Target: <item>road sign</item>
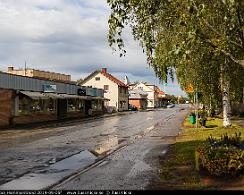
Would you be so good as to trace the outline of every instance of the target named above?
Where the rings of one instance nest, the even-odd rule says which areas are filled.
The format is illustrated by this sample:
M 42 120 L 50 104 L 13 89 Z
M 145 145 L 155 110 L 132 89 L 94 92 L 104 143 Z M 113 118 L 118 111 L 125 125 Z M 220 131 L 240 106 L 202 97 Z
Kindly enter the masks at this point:
M 194 92 L 193 88 L 190 84 L 189 86 L 184 88 L 184 91 L 190 93 Z

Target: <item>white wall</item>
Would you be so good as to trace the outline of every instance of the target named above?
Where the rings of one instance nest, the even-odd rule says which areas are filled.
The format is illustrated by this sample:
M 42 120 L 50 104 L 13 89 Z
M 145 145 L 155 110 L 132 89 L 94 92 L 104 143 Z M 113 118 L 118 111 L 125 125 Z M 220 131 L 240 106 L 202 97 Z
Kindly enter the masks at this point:
M 152 108 L 156 107 L 155 97 L 156 95 L 154 90 L 154 86 L 146 86 L 145 84 L 141 83 L 140 83 L 133 88 L 134 89 L 139 89 L 143 88 L 141 89 L 146 92 L 148 94 L 147 99 L 147 106 L 148 108 Z
M 97 88 L 104 89 L 104 85 L 109 85 L 109 89 L 106 93 L 104 90 L 104 97 L 111 100 L 108 102 L 108 106 L 116 107 L 117 110 L 118 108 L 118 85 L 100 73 L 98 73 L 92 78 L 83 84 L 81 85 L 86 86 L 91 86 L 95 88 Z M 96 77 L 100 77 L 100 81 L 96 81 L 95 79 Z

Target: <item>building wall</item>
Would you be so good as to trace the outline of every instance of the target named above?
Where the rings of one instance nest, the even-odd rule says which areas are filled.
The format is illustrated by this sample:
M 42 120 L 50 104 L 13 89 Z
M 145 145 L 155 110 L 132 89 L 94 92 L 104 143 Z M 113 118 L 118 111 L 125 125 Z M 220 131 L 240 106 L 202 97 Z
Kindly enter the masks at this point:
M 6 126 L 10 125 L 10 121 L 12 116 L 13 110 L 13 91 L 11 90 L 4 89 L 0 89 L 0 126 Z
M 154 90 L 154 86 L 147 86 L 143 83 L 140 83 L 133 88 L 134 89 L 140 89 L 147 93 L 148 94 L 147 99 L 147 107 L 149 108 L 153 108 L 157 107 L 156 104 L 157 103 L 156 100 L 156 95 Z
M 42 78 L 51 80 L 62 81 L 71 81 L 71 77 L 72 76 L 59 73 L 52 72 L 46 71 L 37 70 L 33 69 L 20 69 L 16 70 L 12 67 L 9 67 L 8 69 L 8 73 L 11 74 L 23 76 L 25 76 L 37 78 Z
M 141 100 L 139 99 L 130 99 L 129 101 L 129 105 L 130 104 L 138 108 L 139 109 L 143 108 L 142 107 Z
M 108 103 L 109 108 L 110 107 L 114 107 L 117 111 L 118 109 L 119 102 L 118 95 L 118 85 L 100 73 L 98 73 L 92 78 L 86 82 L 81 85 L 86 86 L 91 86 L 97 88 L 104 89 L 104 85 L 109 85 L 109 89 L 108 91 L 104 91 L 104 97 L 110 100 Z M 100 79 L 99 81 L 94 78 L 99 77 Z
M 128 89 L 124 87 L 119 87 L 118 90 L 119 91 L 119 95 L 118 97 L 119 101 L 118 101 L 120 105 L 120 102 L 123 102 L 122 107 L 119 107 L 119 111 L 124 111 L 128 110 L 128 104 L 129 104 L 128 100 L 129 102 L 128 97 Z M 120 88 L 122 88 L 122 93 L 120 93 Z
M 138 108 L 139 109 L 146 109 L 147 107 L 147 100 L 145 99 L 129 99 L 129 104 L 130 104 Z

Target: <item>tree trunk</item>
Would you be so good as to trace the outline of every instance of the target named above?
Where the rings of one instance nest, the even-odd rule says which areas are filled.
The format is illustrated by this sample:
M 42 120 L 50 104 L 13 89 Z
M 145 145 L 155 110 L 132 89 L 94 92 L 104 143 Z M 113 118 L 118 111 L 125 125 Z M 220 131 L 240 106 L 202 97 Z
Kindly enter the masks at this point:
M 231 126 L 231 120 L 230 122 L 231 113 L 231 109 L 229 95 L 229 82 L 225 81 L 223 84 L 222 101 L 223 99 L 223 126 L 226 127 Z
M 223 126 L 226 127 L 231 126 L 231 120 L 230 122 L 231 112 L 231 108 L 229 95 L 230 85 L 229 81 L 226 76 L 225 65 L 222 65 L 221 68 L 221 79 L 222 91 L 222 95 L 223 111 Z

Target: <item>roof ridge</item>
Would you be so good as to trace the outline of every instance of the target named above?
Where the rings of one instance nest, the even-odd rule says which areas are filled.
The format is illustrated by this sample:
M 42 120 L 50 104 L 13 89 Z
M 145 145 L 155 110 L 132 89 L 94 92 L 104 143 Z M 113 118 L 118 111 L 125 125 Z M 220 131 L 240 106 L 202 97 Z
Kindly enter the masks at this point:
M 91 78 L 94 74 L 99 73 L 99 70 L 96 70 L 90 74 L 86 77 L 85 77 L 81 83 L 81 85 L 86 82 L 90 79 L 90 76 Z
M 106 72 L 107 73 L 100 71 L 102 75 L 103 75 L 109 79 L 117 84 L 117 85 L 125 87 L 128 87 L 128 85 L 127 85 L 117 78 L 111 74 Z

